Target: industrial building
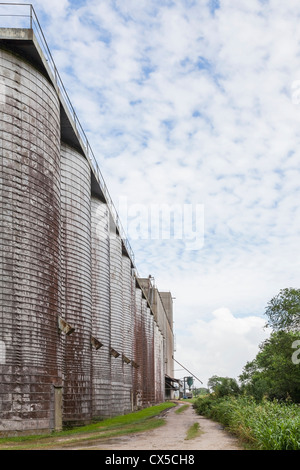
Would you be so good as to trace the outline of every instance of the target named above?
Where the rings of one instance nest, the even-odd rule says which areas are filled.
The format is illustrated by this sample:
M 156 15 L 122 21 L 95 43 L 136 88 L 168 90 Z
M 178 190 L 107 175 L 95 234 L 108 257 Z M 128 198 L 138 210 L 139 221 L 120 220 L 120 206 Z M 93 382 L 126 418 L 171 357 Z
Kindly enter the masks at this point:
M 0 366 L 0 436 L 58 430 L 65 425 L 82 425 L 94 420 L 130 412 L 171 398 L 173 367 L 173 314 L 172 297 L 169 292 L 159 292 L 152 277 L 139 278 L 133 254 L 100 171 L 99 166 L 62 83 L 34 11 L 30 5 L 29 27 L 0 27 L 0 63 L 1 221 L 0 231 L 1 265 Z

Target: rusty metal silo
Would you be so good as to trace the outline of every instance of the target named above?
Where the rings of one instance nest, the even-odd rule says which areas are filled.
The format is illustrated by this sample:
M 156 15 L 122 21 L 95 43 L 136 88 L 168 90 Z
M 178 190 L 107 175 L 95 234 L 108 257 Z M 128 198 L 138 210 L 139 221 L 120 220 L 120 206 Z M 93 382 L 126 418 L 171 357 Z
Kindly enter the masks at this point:
M 123 367 L 122 362 L 123 340 L 123 307 L 122 284 L 122 244 L 121 239 L 112 220 L 111 219 L 110 242 L 110 278 L 111 316 L 111 354 L 112 358 L 111 367 L 111 407 L 113 415 L 122 414 L 124 405 L 123 388 Z
M 162 333 L 159 328 L 158 324 L 155 321 L 154 326 L 154 361 L 155 367 L 154 365 L 155 387 L 155 399 L 156 403 L 164 402 L 164 367 L 163 344 L 163 337 Z
M 91 378 L 91 337 L 92 325 L 91 302 L 91 173 L 89 164 L 84 156 L 62 142 L 61 149 L 61 191 L 62 213 L 62 252 L 63 288 L 62 317 L 75 331 L 71 334 L 62 338 L 64 342 L 64 393 L 63 397 L 64 409 L 64 423 L 77 424 L 88 422 L 92 417 Z
M 91 213 L 92 225 L 92 336 L 102 344 L 95 343 L 92 353 L 92 376 L 93 398 L 93 418 L 111 417 L 111 361 L 115 359 L 111 357 L 110 350 L 110 330 L 111 326 L 110 311 L 110 252 L 109 229 L 109 213 L 107 205 L 96 197 L 92 197 Z
M 133 339 L 133 316 L 132 293 L 132 280 L 133 282 L 131 261 L 128 257 L 123 255 L 122 258 L 122 285 L 123 307 L 123 355 L 122 359 L 123 365 L 123 374 L 124 384 L 123 388 L 124 398 L 124 413 L 132 411 L 132 366 L 131 361 L 133 349 L 132 347 Z
M 142 382 L 142 386 L 143 406 L 149 406 L 149 393 L 148 370 L 148 364 L 149 346 L 147 326 L 147 302 L 145 298 L 142 298 L 142 332 L 143 354 L 143 359 Z
M 132 271 L 131 282 L 131 308 L 132 322 L 130 339 L 131 341 L 131 382 L 132 386 L 131 393 L 131 408 L 133 412 L 136 408 L 135 391 L 135 378 L 136 374 L 135 372 L 137 368 L 137 364 L 135 360 L 135 333 L 136 311 L 136 282 L 135 271 L 133 267 Z
M 142 408 L 143 404 L 142 382 L 143 380 L 143 338 L 142 315 L 142 292 L 140 288 L 136 286 L 135 291 L 134 320 L 134 336 L 133 351 L 134 355 L 133 372 L 133 398 L 134 408 L 138 409 Z
M 55 427 L 55 387 L 62 384 L 57 357 L 58 334 L 57 317 L 60 312 L 61 259 L 60 254 L 60 110 L 58 98 L 54 89 L 44 75 L 20 57 L 0 49 L 0 73 L 1 95 L 0 110 L 1 132 L 1 173 L 2 177 L 0 245 L 2 262 L 1 290 L 0 341 L 5 350 L 0 366 L 0 433 L 50 430 Z
M 147 366 L 147 370 L 148 392 L 148 400 L 151 405 L 155 402 L 155 393 L 154 388 L 155 390 L 154 371 L 154 337 L 153 320 L 153 316 L 149 307 L 147 307 L 147 339 L 148 347 Z

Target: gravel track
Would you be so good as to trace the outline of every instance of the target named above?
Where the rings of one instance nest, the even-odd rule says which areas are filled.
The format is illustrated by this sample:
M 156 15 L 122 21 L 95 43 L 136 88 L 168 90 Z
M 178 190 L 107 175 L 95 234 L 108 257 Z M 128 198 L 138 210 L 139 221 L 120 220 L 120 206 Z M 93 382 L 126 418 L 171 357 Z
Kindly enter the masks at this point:
M 236 439 L 224 430 L 221 425 L 211 420 L 197 414 L 191 405 L 179 414 L 175 412 L 179 407 L 168 409 L 164 416 L 166 423 L 165 425 L 150 431 L 109 439 L 105 439 L 94 442 L 90 445 L 84 444 L 82 446 L 72 447 L 72 450 L 80 449 L 101 450 L 202 450 L 243 450 Z M 185 439 L 187 431 L 197 421 L 200 427 L 201 435 L 189 440 Z M 180 402 L 178 406 L 184 406 Z

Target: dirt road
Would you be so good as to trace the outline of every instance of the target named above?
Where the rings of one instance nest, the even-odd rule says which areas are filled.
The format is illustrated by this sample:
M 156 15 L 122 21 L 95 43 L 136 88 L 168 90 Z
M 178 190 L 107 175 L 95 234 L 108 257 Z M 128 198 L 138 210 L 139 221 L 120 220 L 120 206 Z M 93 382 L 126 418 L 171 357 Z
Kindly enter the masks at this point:
M 111 439 L 100 440 L 89 445 L 85 444 L 79 447 L 72 447 L 72 450 L 78 449 L 103 450 L 242 450 L 236 439 L 223 430 L 219 424 L 196 414 L 191 405 L 179 414 L 175 412 L 178 407 L 169 409 L 165 414 L 166 424 L 163 426 L 147 432 L 129 435 Z M 187 431 L 195 422 L 199 422 L 201 434 L 195 438 L 189 440 L 185 440 Z M 180 403 L 179 406 L 184 406 Z

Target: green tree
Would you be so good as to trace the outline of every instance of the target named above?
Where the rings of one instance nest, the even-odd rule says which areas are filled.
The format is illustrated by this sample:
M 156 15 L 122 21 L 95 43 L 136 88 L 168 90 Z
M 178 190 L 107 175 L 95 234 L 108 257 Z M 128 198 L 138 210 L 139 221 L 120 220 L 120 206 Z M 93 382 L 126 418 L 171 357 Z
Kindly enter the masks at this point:
M 235 379 L 227 377 L 222 377 L 214 375 L 208 381 L 208 386 L 214 393 L 216 397 L 221 397 L 229 395 L 238 395 L 240 391 L 239 385 Z
M 281 290 L 280 290 L 279 294 L 273 298 L 269 301 L 267 306 L 265 312 L 268 318 L 268 326 L 272 327 L 275 330 L 296 331 L 300 331 L 300 289 L 290 288 L 286 288 Z
M 209 394 L 209 389 L 204 387 L 200 387 L 198 388 L 194 388 L 193 391 L 194 396 L 198 396 L 205 395 Z
M 286 331 L 274 331 L 269 338 L 260 345 L 260 350 L 256 357 L 253 361 L 247 363 L 242 372 L 239 378 L 242 384 L 242 389 L 259 400 L 264 396 L 268 396 L 270 398 L 285 399 L 289 398 L 298 403 L 300 402 L 300 364 L 294 363 L 292 357 L 294 351 L 293 346 L 294 342 L 300 339 L 300 334 L 296 332 Z

